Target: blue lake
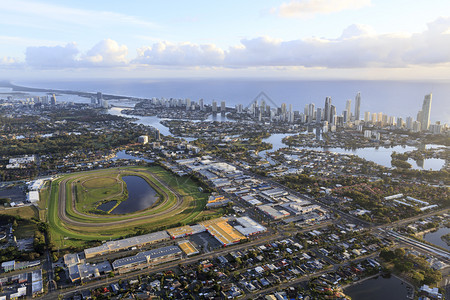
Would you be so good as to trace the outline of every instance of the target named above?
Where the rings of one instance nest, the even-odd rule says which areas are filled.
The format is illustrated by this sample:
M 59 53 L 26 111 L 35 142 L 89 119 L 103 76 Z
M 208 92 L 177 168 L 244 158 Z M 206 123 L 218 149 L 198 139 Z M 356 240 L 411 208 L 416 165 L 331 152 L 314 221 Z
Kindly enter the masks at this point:
M 424 235 L 423 239 L 433 244 L 441 247 L 446 249 L 450 251 L 450 246 L 442 239 L 442 235 L 443 236 L 450 233 L 450 228 L 448 227 L 443 227 L 438 229 L 438 230 L 434 232 L 430 232 Z
M 121 202 L 110 214 L 123 214 L 132 213 L 138 211 L 143 210 L 150 207 L 157 201 L 159 196 L 155 190 L 148 184 L 146 180 L 138 176 L 125 176 L 121 178 L 126 184 L 128 192 L 128 196 L 127 200 Z M 96 207 L 104 211 L 109 211 L 116 203 L 116 201 L 111 201 Z
M 360 283 L 358 283 L 349 287 L 344 290 L 345 294 L 349 296 L 354 300 L 400 300 L 407 299 L 407 285 L 397 278 L 393 277 L 386 278 L 379 276 L 372 279 L 369 279 Z

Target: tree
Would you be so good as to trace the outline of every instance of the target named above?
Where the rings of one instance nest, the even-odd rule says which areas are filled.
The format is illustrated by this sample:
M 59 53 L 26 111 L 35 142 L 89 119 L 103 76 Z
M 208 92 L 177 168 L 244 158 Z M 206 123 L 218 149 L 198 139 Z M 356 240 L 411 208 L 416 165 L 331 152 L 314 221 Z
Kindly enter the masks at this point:
M 419 285 L 423 282 L 424 278 L 424 274 L 420 272 L 417 272 L 417 271 L 413 273 L 411 277 L 416 283 L 418 285 Z
M 398 258 L 402 258 L 404 257 L 406 252 L 405 251 L 403 248 L 396 248 L 394 251 L 395 256 Z
M 425 273 L 424 276 L 423 284 L 432 285 L 437 283 L 441 281 L 442 279 L 442 275 L 439 271 L 428 268 Z

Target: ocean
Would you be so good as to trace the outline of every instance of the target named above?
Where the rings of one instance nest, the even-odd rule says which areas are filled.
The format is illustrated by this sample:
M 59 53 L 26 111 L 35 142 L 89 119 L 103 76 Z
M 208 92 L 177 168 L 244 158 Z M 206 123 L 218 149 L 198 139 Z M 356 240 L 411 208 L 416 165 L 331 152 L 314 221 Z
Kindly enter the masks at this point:
M 73 80 L 37 81 L 15 81 L 14 84 L 32 87 L 62 89 L 91 92 L 99 92 L 134 97 L 150 98 L 154 97 L 177 98 L 188 98 L 195 101 L 203 98 L 206 103 L 225 101 L 227 106 L 233 106 L 237 104 L 249 105 L 261 91 L 265 92 L 271 99 L 265 102 L 273 107 L 272 102 L 279 106 L 283 103 L 292 104 L 293 109 L 302 112 L 306 104 L 313 103 L 318 107 L 324 107 L 325 97 L 330 96 L 339 114 L 344 110 L 347 98 L 352 100 L 352 112 L 354 112 L 354 100 L 357 92 L 361 92 L 361 119 L 365 111 L 376 112 L 382 112 L 391 116 L 401 117 L 405 120 L 409 116 L 416 118 L 417 112 L 421 109 L 424 97 L 428 92 L 433 94 L 431 113 L 431 122 L 450 123 L 450 82 L 428 81 L 398 81 L 324 80 L 320 81 L 296 80 L 226 79 L 163 79 L 159 80 L 135 79 L 95 79 L 93 80 Z

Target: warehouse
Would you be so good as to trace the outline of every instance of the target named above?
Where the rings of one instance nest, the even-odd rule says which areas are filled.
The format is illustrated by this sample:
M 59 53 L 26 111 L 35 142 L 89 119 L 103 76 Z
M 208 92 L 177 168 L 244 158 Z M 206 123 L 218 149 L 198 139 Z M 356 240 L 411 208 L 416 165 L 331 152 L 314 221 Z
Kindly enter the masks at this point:
M 193 226 L 185 225 L 187 226 L 175 227 L 177 228 L 168 229 L 167 232 L 170 236 L 173 239 L 187 236 L 199 233 L 206 231 L 205 227 L 201 225 L 191 225 Z
M 199 223 L 204 226 L 209 233 L 224 246 L 230 245 L 238 243 L 242 240 L 244 240 L 247 238 L 227 223 L 227 219 L 223 218 L 219 218 Z
M 199 252 L 195 246 L 189 241 L 187 240 L 186 240 L 179 242 L 178 245 L 186 255 L 187 256 L 189 256 L 194 255 L 199 253 Z
M 35 190 L 31 191 L 30 190 L 27 194 L 27 201 L 30 203 L 34 203 L 38 202 L 40 198 L 39 197 L 39 192 Z
M 241 225 L 234 226 L 234 228 L 242 234 L 248 237 L 249 236 L 267 231 L 267 229 L 263 226 L 248 217 L 241 217 L 236 219 L 236 221 Z
M 257 207 L 260 210 L 271 218 L 275 220 L 277 220 L 281 219 L 290 215 L 287 211 L 283 210 L 279 211 L 273 208 L 272 206 L 268 205 L 261 205 Z
M 127 257 L 115 260 L 112 265 L 114 270 L 120 273 L 130 272 L 131 271 L 155 265 L 174 260 L 181 259 L 182 253 L 180 247 L 176 246 L 168 246 L 160 248 L 141 252 L 135 255 L 136 256 Z
M 133 247 L 141 248 L 146 245 L 153 244 L 162 241 L 171 239 L 169 235 L 166 231 L 160 231 L 153 233 L 124 239 L 113 241 L 108 242 L 100 246 L 86 249 L 84 251 L 86 259 L 88 259 L 97 256 L 129 249 Z
M 97 278 L 108 273 L 112 271 L 110 263 L 108 261 L 96 264 L 91 264 L 87 263 L 85 264 L 73 265 L 68 268 L 69 273 L 69 277 L 72 282 L 89 278 Z

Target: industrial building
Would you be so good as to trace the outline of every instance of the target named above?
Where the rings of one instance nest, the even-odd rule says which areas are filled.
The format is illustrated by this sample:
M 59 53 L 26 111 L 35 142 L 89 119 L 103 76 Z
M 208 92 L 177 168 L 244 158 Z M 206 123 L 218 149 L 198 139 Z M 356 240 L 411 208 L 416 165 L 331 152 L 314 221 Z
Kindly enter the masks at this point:
M 33 181 L 28 185 L 28 189 L 31 191 L 37 191 L 41 189 L 44 183 L 44 180 L 40 179 Z
M 69 273 L 69 277 L 72 282 L 89 278 L 97 278 L 103 275 L 107 274 L 112 271 L 111 264 L 107 261 L 96 264 L 91 264 L 87 263 L 75 265 L 70 266 L 68 269 Z
M 241 217 L 236 219 L 236 221 L 241 225 L 234 226 L 235 229 L 247 237 L 249 236 L 267 231 L 267 228 L 266 228 L 248 217 Z
M 33 190 L 28 192 L 26 198 L 27 198 L 27 202 L 31 203 L 35 203 L 39 201 L 40 199 L 39 195 L 39 191 L 35 190 Z
M 178 245 L 184 253 L 188 256 L 194 255 L 199 253 L 199 252 L 195 246 L 189 241 L 187 241 L 189 240 L 179 241 Z
M 13 260 L 11 261 L 2 262 L 1 264 L 1 267 L 5 273 L 6 272 L 13 271 L 15 268 L 15 260 Z
M 185 225 L 187 226 L 177 227 L 172 229 L 168 229 L 167 232 L 170 236 L 173 239 L 187 236 L 199 233 L 206 231 L 205 227 L 201 225 L 191 225 L 193 226 Z
M 110 253 L 129 249 L 135 247 L 140 248 L 146 245 L 154 244 L 155 243 L 166 240 L 169 240 L 170 238 L 169 234 L 165 231 L 157 232 L 139 236 L 108 242 L 96 247 L 85 249 L 84 251 L 86 259 L 92 258 L 96 256 L 104 255 Z
M 42 273 L 42 269 L 40 269 L 32 271 L 31 275 L 32 281 L 32 293 L 33 297 L 44 292 L 43 286 Z
M 275 220 L 279 220 L 290 215 L 289 212 L 288 212 L 284 210 L 279 211 L 275 209 L 270 205 L 261 205 L 257 207 L 257 208 L 272 219 Z
M 210 234 L 224 246 L 230 245 L 238 243 L 243 240 L 247 238 L 227 223 L 227 219 L 223 218 L 218 218 L 211 220 L 205 221 L 200 223 L 200 225 L 203 225 Z
M 174 260 L 181 259 L 183 251 L 177 246 L 168 246 L 160 248 L 141 252 L 135 255 L 136 256 L 127 257 L 115 260 L 112 265 L 114 270 L 120 273 L 130 272 L 131 271 L 155 265 Z

